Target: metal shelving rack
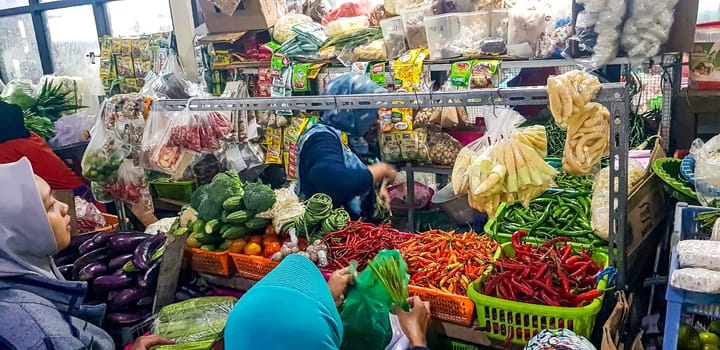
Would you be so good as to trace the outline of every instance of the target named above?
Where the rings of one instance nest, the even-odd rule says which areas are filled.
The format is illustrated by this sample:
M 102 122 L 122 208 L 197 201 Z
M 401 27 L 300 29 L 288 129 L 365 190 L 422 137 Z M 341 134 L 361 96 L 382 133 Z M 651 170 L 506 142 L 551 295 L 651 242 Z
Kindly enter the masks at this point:
M 455 92 L 417 93 L 393 93 L 374 95 L 352 95 L 262 98 L 226 99 L 159 100 L 154 103 L 167 110 L 215 111 L 268 110 L 323 110 L 385 108 L 412 108 L 465 106 L 469 113 L 474 108 L 482 106 L 503 106 L 544 105 L 548 104 L 546 86 L 498 89 L 489 89 Z M 623 83 L 604 84 L 595 100 L 605 105 L 611 112 L 610 158 L 612 165 L 610 169 L 610 181 L 618 186 L 611 186 L 610 203 L 615 203 L 611 208 L 609 217 L 610 237 L 610 258 L 617 270 L 616 280 L 618 286 L 625 286 L 627 273 L 627 215 L 628 195 L 627 184 L 628 124 L 629 108 L 628 93 Z

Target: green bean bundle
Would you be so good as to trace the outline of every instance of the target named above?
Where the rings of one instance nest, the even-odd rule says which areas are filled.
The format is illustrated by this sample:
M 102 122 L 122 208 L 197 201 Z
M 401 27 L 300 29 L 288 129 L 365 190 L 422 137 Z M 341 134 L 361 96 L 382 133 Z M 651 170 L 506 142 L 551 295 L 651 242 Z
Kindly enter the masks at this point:
M 321 193 L 315 193 L 306 203 L 306 209 L 304 215 L 305 222 L 311 225 L 316 225 L 323 221 L 331 214 L 333 207 L 332 198 L 325 194 Z
M 321 227 L 321 232 L 324 236 L 327 233 L 336 231 L 341 229 L 347 226 L 347 222 L 351 220 L 349 213 L 341 208 L 333 210 L 331 214 L 322 222 Z

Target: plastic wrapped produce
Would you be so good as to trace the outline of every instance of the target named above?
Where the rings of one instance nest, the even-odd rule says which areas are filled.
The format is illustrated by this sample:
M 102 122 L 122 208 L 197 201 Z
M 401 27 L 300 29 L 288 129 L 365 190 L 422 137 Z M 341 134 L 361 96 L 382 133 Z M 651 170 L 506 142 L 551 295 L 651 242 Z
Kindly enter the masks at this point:
M 372 12 L 370 13 L 369 18 L 370 26 L 376 27 L 380 26 L 380 21 L 381 21 L 387 17 L 387 15 L 383 5 L 378 5 L 374 7 Z
M 379 39 L 357 47 L 353 48 L 353 53 L 356 59 L 362 61 L 382 61 L 387 60 L 387 54 L 384 39 Z
M 538 42 L 535 54 L 535 58 L 562 58 L 562 53 L 566 46 L 566 42 L 572 34 L 572 17 L 558 19 L 550 23 L 542 34 Z
M 660 51 L 661 46 L 667 41 L 671 27 L 674 21 L 674 9 L 679 0 L 634 0 L 630 9 L 630 16 L 625 22 L 622 34 L 622 45 L 631 60 L 639 60 L 657 55 Z
M 677 245 L 678 260 L 681 268 L 693 267 L 696 268 L 703 268 L 711 270 L 720 271 L 720 242 L 716 241 L 700 240 L 681 240 Z
M 720 272 L 699 268 L 686 268 L 675 270 L 670 278 L 670 283 L 673 287 L 694 292 L 713 294 L 720 294 Z
M 86 141 L 89 139 L 89 133 L 95 122 L 95 117 L 82 113 L 78 113 L 61 117 L 60 119 L 55 122 L 55 129 L 56 133 L 54 137 L 48 141 L 50 146 L 56 148 L 66 146 L 75 143 Z
M 353 33 L 369 28 L 369 21 L 367 16 L 357 16 L 355 17 L 342 17 L 335 20 L 327 24 L 325 30 L 329 38 L 333 38 L 342 35 L 349 34 Z
M 222 332 L 229 314 L 237 300 L 233 297 L 219 297 L 215 296 L 195 298 L 163 307 L 160 311 L 153 325 L 152 334 L 163 336 L 172 340 L 178 344 L 216 339 Z
M 406 41 L 406 34 L 404 28 L 402 17 L 398 17 L 400 16 L 381 20 L 380 24 L 382 31 L 388 58 L 390 59 L 394 59 L 402 55 L 408 48 Z
M 597 236 L 606 241 L 609 239 L 609 195 L 610 191 L 609 168 L 607 167 L 599 171 L 595 176 L 593 194 L 591 202 L 591 225 Z M 645 169 L 642 164 L 635 160 L 629 158 L 628 163 L 628 191 L 630 191 L 638 182 L 644 178 L 645 173 Z
M 433 129 L 429 130 L 428 143 L 429 157 L 434 164 L 445 165 L 453 165 L 461 148 L 461 144 L 454 138 L 441 130 Z
M 320 22 L 324 16 L 325 16 L 330 12 L 332 8 L 330 4 L 327 0 L 306 0 L 303 5 L 303 13 L 313 19 L 312 20 L 316 22 Z
M 290 13 L 292 14 L 287 14 L 280 18 L 273 28 L 272 34 L 274 39 L 281 44 L 293 38 L 297 35 L 293 28 L 297 24 L 313 22 L 313 19 L 306 15 Z
M 419 48 L 427 48 L 428 44 L 424 20 L 425 16 L 433 16 L 432 6 L 427 4 L 418 7 L 408 8 L 400 11 L 402 17 L 408 45 L 410 49 Z
M 103 119 L 103 114 L 99 113 L 91 134 L 91 140 L 82 159 L 81 164 L 83 171 L 83 177 L 93 182 L 101 184 L 111 183 L 117 180 L 118 170 L 123 160 L 129 153 L 129 148 L 123 145 L 122 141 L 116 138 L 115 134 L 105 129 Z
M 720 202 L 720 135 L 716 135 L 706 142 L 703 142 L 700 138 L 692 142 L 690 154 L 695 158 L 695 186 L 699 201 L 702 205 L 709 206 L 717 206 Z
M 356 17 L 363 16 L 367 18 L 371 10 L 369 2 L 365 3 L 355 2 L 352 1 L 343 3 L 334 10 L 323 17 L 321 21 L 322 25 L 326 26 L 330 23 L 340 18 L 349 17 Z
M 463 53 L 452 49 L 453 40 L 460 32 L 460 24 L 458 14 L 444 14 L 433 16 L 425 16 L 424 23 L 428 47 L 430 51 L 430 59 L 443 59 L 457 57 Z

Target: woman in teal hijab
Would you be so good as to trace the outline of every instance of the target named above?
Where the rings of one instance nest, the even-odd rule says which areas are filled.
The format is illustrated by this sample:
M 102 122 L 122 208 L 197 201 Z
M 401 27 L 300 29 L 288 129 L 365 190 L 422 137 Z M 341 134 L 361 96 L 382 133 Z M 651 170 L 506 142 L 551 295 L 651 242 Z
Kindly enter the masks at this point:
M 347 269 L 336 271 L 327 283 L 319 270 L 308 258 L 295 254 L 287 257 L 264 278 L 243 295 L 230 313 L 225 327 L 224 338 L 225 350 L 261 349 L 266 350 L 297 349 L 308 350 L 339 350 L 343 339 L 342 321 L 336 306 L 341 305 L 346 286 L 352 281 L 352 276 Z M 414 349 L 419 350 L 425 348 L 425 333 L 429 319 L 429 305 L 413 298 L 410 305 L 416 305 L 410 313 L 399 312 L 398 317 L 403 331 L 408 337 Z

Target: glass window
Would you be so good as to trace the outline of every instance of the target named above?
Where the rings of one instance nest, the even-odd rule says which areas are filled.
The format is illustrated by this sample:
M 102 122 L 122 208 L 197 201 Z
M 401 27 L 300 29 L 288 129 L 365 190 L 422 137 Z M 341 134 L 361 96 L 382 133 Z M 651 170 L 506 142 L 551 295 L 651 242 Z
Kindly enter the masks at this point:
M 90 5 L 80 6 L 50 10 L 44 13 L 47 32 L 54 72 L 58 75 L 77 76 L 82 78 L 84 85 L 83 104 L 97 111 L 98 101 L 97 96 L 103 95 L 104 91 L 99 75 L 99 62 L 91 63 L 88 53 L 93 52 L 99 56 L 99 48 L 98 37 L 92 8 Z
M 6 9 L 24 6 L 28 6 L 28 0 L 0 0 L 0 9 Z
M 12 79 L 25 79 L 38 80 L 42 75 L 42 68 L 39 57 L 38 48 L 30 14 L 23 14 L 14 16 L 0 17 L 0 69 L 3 77 L 8 81 Z
M 123 0 L 109 2 L 105 5 L 107 11 L 110 24 L 110 31 L 113 36 L 120 36 L 124 37 L 161 32 L 171 31 L 173 28 L 169 4 L 169 0 Z

